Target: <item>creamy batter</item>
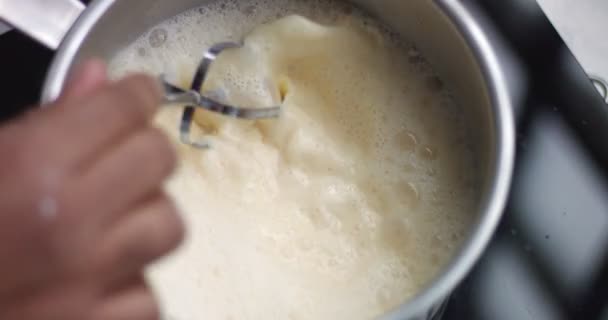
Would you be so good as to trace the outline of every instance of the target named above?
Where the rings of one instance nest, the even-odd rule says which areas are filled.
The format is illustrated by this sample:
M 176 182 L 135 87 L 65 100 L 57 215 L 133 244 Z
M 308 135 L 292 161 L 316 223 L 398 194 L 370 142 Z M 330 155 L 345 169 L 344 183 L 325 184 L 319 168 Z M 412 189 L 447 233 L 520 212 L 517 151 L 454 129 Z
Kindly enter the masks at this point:
M 281 102 L 284 112 L 279 120 L 249 121 L 223 118 L 201 111 L 196 114 L 197 132 L 213 146 L 204 152 L 178 143 L 177 131 L 181 108 L 164 108 L 155 120 L 174 140 L 181 158 L 181 167 L 166 187 L 183 211 L 190 233 L 184 246 L 170 258 L 149 270 L 149 277 L 158 292 L 167 320 L 224 319 L 372 319 L 405 302 L 431 281 L 458 248 L 473 217 L 477 195 L 474 156 L 467 144 L 467 131 L 458 107 L 417 51 L 354 8 L 328 1 L 264 0 L 223 1 L 181 14 L 158 26 L 121 52 L 111 63 L 111 73 L 116 78 L 134 70 L 165 75 L 186 88 L 202 53 L 214 42 L 246 39 L 244 48 L 224 53 L 214 64 L 203 91 L 237 104 L 266 106 Z

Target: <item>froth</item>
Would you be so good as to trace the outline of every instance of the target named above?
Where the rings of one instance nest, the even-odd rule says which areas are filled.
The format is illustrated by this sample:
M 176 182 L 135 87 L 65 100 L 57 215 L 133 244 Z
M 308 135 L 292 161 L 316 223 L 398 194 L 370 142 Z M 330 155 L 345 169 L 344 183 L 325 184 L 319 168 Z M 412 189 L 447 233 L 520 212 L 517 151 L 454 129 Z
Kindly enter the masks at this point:
M 183 13 L 155 27 L 119 54 L 110 64 L 111 76 L 119 77 L 132 70 L 165 75 L 186 88 L 203 53 L 212 44 L 228 40 L 240 41 L 248 34 L 245 48 L 217 61 L 204 90 L 206 94 L 237 104 L 265 105 L 283 100 L 285 112 L 279 121 L 241 122 L 199 112 L 196 119 L 204 136 L 216 142 L 210 151 L 196 151 L 178 143 L 177 131 L 180 109 L 163 110 L 155 120 L 175 141 L 182 160 L 179 171 L 167 187 L 183 211 L 191 233 L 185 246 L 173 257 L 152 270 L 150 274 L 162 300 L 164 312 L 174 320 L 199 319 L 371 319 L 413 296 L 435 276 L 463 239 L 474 210 L 476 188 L 472 154 L 466 145 L 467 131 L 460 112 L 445 87 L 416 48 L 405 43 L 385 27 L 358 10 L 339 1 L 247 0 L 221 1 Z M 298 63 L 289 64 L 299 52 L 303 52 Z M 314 20 L 296 17 L 273 21 L 294 14 Z

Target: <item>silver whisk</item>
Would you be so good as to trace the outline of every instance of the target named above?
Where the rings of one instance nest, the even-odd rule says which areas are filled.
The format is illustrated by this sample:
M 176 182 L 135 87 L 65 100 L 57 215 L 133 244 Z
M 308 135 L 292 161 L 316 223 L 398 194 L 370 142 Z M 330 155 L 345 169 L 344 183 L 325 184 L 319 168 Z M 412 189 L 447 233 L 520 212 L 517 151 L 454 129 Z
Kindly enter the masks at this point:
M 241 47 L 242 44 L 231 42 L 223 42 L 211 46 L 205 53 L 195 73 L 190 90 L 185 90 L 169 83 L 161 75 L 161 81 L 165 91 L 164 102 L 167 104 L 186 104 L 182 117 L 180 127 L 180 138 L 182 142 L 197 148 L 209 148 L 208 142 L 199 142 L 193 141 L 190 137 L 191 126 L 193 121 L 193 116 L 196 108 L 200 108 L 225 115 L 231 117 L 250 120 L 276 118 L 280 115 L 281 107 L 277 106 L 264 108 L 255 108 L 235 106 L 225 104 L 205 96 L 200 93 L 210 67 L 212 63 L 224 50 Z

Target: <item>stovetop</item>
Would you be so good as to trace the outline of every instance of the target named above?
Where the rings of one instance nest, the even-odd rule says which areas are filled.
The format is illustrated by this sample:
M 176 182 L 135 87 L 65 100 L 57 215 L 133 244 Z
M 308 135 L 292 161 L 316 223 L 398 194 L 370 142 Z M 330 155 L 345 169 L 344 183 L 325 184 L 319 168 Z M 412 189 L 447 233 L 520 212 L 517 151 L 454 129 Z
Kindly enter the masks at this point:
M 452 297 L 445 316 L 446 320 L 466 319 L 473 320 L 554 320 L 566 319 L 583 320 L 608 320 L 608 181 L 604 173 L 608 163 L 599 164 L 591 157 L 573 128 L 567 114 L 557 104 L 543 102 L 532 93 L 524 107 L 525 115 L 519 122 L 518 157 L 510 201 L 496 236 L 480 263 Z M 608 40 L 604 37 L 608 27 L 608 0 L 537 0 L 545 13 L 588 74 L 601 79 L 608 79 Z M 510 0 L 506 2 L 526 2 L 521 0 Z M 608 141 L 603 146 L 608 148 Z
M 568 116 L 558 105 L 536 98 L 533 93 L 526 99 L 524 119 L 520 121 L 518 140 L 518 158 L 512 194 L 504 219 L 492 243 L 477 267 L 453 295 L 445 314 L 445 320 L 558 320 L 562 319 L 591 320 L 608 320 L 608 182 L 605 175 L 607 164 L 602 168 L 590 154 L 576 133 Z M 539 0 L 540 4 L 588 73 L 608 80 L 608 41 L 604 35 L 608 27 L 608 0 Z M 0 119 L 7 119 L 37 102 L 45 73 L 53 53 L 16 32 L 12 31 L 0 36 L 0 85 L 3 95 L 3 104 L 0 110 Z M 530 0 L 507 0 L 516 2 Z

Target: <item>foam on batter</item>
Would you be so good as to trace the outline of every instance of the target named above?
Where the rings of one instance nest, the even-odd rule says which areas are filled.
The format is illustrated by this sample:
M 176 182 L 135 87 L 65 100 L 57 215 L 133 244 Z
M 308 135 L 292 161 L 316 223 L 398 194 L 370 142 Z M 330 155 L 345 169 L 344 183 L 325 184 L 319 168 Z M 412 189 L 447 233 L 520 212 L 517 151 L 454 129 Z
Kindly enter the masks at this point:
M 134 70 L 167 75 L 186 88 L 202 53 L 213 43 L 246 38 L 244 48 L 223 54 L 213 66 L 204 90 L 233 103 L 264 106 L 283 101 L 283 115 L 278 121 L 241 121 L 198 112 L 195 120 L 213 148 L 205 152 L 178 143 L 177 125 L 182 111 L 178 108 L 166 108 L 155 119 L 174 139 L 181 158 L 180 168 L 166 187 L 183 211 L 190 232 L 186 243 L 176 254 L 150 270 L 149 276 L 160 296 L 164 314 L 171 320 L 225 319 L 372 319 L 414 296 L 439 272 L 460 244 L 474 215 L 477 190 L 475 169 L 461 112 L 420 54 L 363 13 L 340 2 L 284 0 L 220 1 L 182 14 L 153 29 L 119 54 L 111 63 L 111 74 L 116 78 Z

